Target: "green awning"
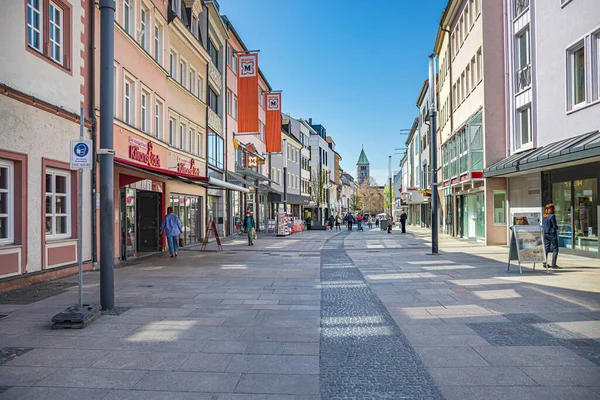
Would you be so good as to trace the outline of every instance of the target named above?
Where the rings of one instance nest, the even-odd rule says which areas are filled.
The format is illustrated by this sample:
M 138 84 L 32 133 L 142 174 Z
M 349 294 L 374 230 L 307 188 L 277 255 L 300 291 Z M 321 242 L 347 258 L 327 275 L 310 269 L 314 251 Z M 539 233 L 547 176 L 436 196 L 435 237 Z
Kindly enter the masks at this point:
M 509 157 L 497 162 L 484 170 L 483 174 L 483 178 L 494 177 L 509 176 L 518 172 L 557 165 L 583 159 L 600 156 L 600 131 L 595 131 L 589 133 L 558 141 L 539 148 L 532 149 L 514 154 Z

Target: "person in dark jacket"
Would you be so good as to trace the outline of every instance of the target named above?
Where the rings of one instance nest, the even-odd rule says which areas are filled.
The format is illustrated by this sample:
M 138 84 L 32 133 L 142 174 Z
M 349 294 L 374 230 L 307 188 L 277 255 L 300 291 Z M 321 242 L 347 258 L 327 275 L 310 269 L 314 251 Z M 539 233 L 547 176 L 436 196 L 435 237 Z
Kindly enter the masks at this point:
M 330 215 L 329 220 L 328 218 L 328 223 L 329 231 L 333 231 L 333 230 L 335 223 L 335 219 L 333 215 Z
M 558 255 L 559 248 L 558 241 L 558 227 L 555 215 L 555 206 L 552 204 L 547 204 L 544 211 L 543 224 L 544 240 L 546 259 L 552 248 L 552 263 L 550 267 L 556 269 L 560 268 L 556 263 Z
M 244 220 L 244 225 L 247 231 L 248 237 L 248 246 L 253 246 L 253 242 L 255 234 L 255 229 L 256 225 L 251 211 L 247 211 L 246 216 Z
M 354 217 L 352 215 L 350 211 L 346 216 L 346 220 L 348 229 L 350 231 L 352 231 L 352 225 L 354 221 Z
M 406 225 L 407 215 L 404 210 L 402 210 L 399 218 L 401 225 L 402 233 L 406 233 Z

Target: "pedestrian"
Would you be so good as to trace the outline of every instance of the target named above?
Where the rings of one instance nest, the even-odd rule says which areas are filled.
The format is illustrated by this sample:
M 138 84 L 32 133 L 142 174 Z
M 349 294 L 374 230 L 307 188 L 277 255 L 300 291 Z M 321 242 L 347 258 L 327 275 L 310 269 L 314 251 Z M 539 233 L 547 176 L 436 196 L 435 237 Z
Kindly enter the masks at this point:
M 390 234 L 392 233 L 393 223 L 393 218 L 390 214 L 389 218 L 389 222 L 387 228 L 387 233 Z
M 362 214 L 358 214 L 357 221 L 357 232 L 359 231 L 363 231 L 362 225 L 363 219 L 363 218 Z
M 339 215 L 340 214 L 337 214 L 335 220 L 335 226 L 337 231 L 341 230 L 341 219 Z
M 352 226 L 354 219 L 354 218 L 351 213 L 352 212 L 349 212 L 346 217 L 347 225 L 349 231 L 352 231 Z
M 379 226 L 380 220 L 379 222 L 379 217 L 377 217 L 375 221 L 375 225 L 377 229 Z
M 561 268 L 556 264 L 559 249 L 558 242 L 558 227 L 555 215 L 555 206 L 552 204 L 547 204 L 545 207 L 543 219 L 543 224 L 544 240 L 546 259 L 552 248 L 552 263 L 549 268 L 557 269 Z
M 402 233 L 406 233 L 406 225 L 407 215 L 404 210 L 402 210 L 399 218 L 400 220 L 401 225 Z
M 372 229 L 373 225 L 373 218 L 374 217 L 370 216 L 368 218 L 368 228 L 371 229 Z
M 244 221 L 244 225 L 246 228 L 247 233 L 248 237 L 248 246 L 253 246 L 253 241 L 256 234 L 255 233 L 255 221 L 254 219 L 251 211 L 247 211 L 246 216 Z
M 330 231 L 334 231 L 333 230 L 335 223 L 335 219 L 333 215 L 331 215 L 328 220 L 328 226 Z
M 181 223 L 177 215 L 173 211 L 173 207 L 168 207 L 166 216 L 164 218 L 160 228 L 160 233 L 165 232 L 167 239 L 170 256 L 171 258 L 179 256 L 178 255 L 179 239 L 179 235 L 182 231 Z

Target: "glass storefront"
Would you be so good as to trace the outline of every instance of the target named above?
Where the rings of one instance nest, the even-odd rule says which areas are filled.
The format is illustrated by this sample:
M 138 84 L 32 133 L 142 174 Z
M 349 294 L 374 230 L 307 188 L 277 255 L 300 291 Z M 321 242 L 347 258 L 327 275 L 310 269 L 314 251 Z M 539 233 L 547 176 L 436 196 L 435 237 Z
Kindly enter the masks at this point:
M 556 182 L 552 183 L 552 202 L 555 206 L 556 217 L 559 228 L 559 247 L 577 250 L 593 252 L 598 253 L 598 178 L 590 178 L 568 181 Z
M 202 217 L 202 210 L 201 206 L 202 202 L 202 197 L 190 196 L 182 194 L 171 194 L 170 199 L 170 205 L 173 209 L 174 213 L 178 216 L 182 225 L 184 244 L 188 244 L 199 243 L 202 239 Z
M 122 229 L 125 243 L 124 244 L 124 259 L 135 257 L 137 252 L 136 237 L 136 193 L 136 189 L 125 188 L 122 197 L 123 201 L 122 208 L 125 214 Z

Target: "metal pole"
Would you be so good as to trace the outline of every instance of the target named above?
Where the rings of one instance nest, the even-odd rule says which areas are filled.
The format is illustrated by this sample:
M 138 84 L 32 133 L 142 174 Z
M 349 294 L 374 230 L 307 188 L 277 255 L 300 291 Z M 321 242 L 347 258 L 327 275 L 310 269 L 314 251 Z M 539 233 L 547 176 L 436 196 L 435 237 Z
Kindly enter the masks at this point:
M 436 85 L 435 78 L 436 61 L 437 55 L 433 53 L 429 55 L 429 94 L 431 141 L 431 158 L 430 162 L 431 170 L 431 221 L 432 243 L 432 254 L 437 255 L 438 253 L 438 237 L 437 204 L 437 144 L 436 131 L 437 113 L 435 101 L 435 89 Z
M 82 296 L 83 274 L 83 253 L 82 249 L 83 221 L 83 169 L 80 168 L 78 172 L 79 182 L 78 205 L 78 306 L 82 308 Z M 80 109 L 80 140 L 84 140 L 84 111 L 82 106 Z
M 100 230 L 101 234 L 100 251 L 100 296 L 101 306 L 104 311 L 114 309 L 114 180 L 113 120 L 114 116 L 114 14 L 116 9 L 115 0 L 100 0 L 99 5 L 101 22 L 100 65 L 100 148 L 98 152 L 100 164 Z
M 287 140 L 283 138 L 283 143 L 284 151 L 282 152 L 283 160 L 283 195 L 284 211 L 287 215 L 287 159 L 288 155 L 287 148 Z

